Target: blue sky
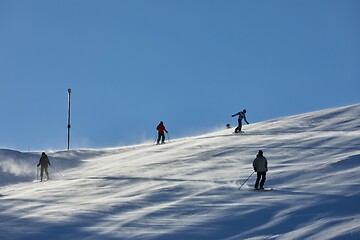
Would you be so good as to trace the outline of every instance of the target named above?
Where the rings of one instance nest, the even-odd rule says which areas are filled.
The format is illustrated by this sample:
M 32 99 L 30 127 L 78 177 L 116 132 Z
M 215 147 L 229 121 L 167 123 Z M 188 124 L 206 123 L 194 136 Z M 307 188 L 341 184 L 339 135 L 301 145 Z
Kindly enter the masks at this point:
M 250 123 L 321 109 L 359 103 L 360 75 L 360 0 L 262 1 L 241 1 L 183 0 L 143 1 L 35 0 L 1 0 L 0 5 L 0 86 L 1 129 L 0 147 L 22 150 L 65 149 L 67 144 L 67 89 L 72 88 L 72 112 L 71 147 L 109 147 L 136 143 L 155 138 L 155 128 L 159 121 L 164 121 L 172 138 L 198 134 L 230 123 L 236 126 L 236 119 L 229 116 L 245 107 L 248 111 L 247 117 Z

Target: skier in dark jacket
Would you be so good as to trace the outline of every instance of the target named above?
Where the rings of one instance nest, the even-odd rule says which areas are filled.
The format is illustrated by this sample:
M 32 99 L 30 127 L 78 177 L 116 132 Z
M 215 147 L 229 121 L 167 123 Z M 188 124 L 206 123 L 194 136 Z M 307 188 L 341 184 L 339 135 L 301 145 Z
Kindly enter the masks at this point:
M 266 179 L 266 173 L 268 170 L 267 160 L 263 155 L 263 151 L 261 150 L 260 149 L 254 161 L 253 162 L 253 167 L 255 172 L 257 172 L 257 178 L 255 184 L 255 189 L 259 189 L 259 182 L 260 184 L 260 189 L 262 190 L 265 188 L 263 187 Z
M 42 153 L 41 157 L 37 166 L 38 168 L 41 164 L 41 168 L 40 177 L 41 177 L 40 181 L 44 180 L 43 179 L 43 175 L 44 171 L 47 176 L 47 180 L 49 180 L 48 165 L 51 165 L 48 157 L 45 152 L 42 152 Z
M 165 127 L 162 121 L 160 121 L 160 122 L 156 129 L 157 129 L 158 133 L 157 144 L 160 144 L 160 140 L 161 140 L 161 144 L 164 144 L 165 142 L 165 134 L 164 132 L 168 133 L 168 132 Z
M 249 123 L 246 118 L 246 115 L 245 115 L 247 111 L 246 110 L 245 108 L 244 110 L 232 115 L 231 117 L 239 116 L 238 117 L 238 125 L 235 129 L 235 133 L 237 133 L 241 132 L 242 126 L 242 121 L 244 118 L 244 120 L 248 125 Z

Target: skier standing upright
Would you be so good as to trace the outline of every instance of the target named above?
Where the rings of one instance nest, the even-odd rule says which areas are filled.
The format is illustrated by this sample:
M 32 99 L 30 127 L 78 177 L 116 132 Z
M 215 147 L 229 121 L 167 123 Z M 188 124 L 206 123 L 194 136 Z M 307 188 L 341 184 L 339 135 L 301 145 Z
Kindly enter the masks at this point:
M 45 152 L 42 152 L 42 153 L 41 157 L 37 166 L 38 168 L 41 164 L 41 170 L 40 175 L 41 179 L 40 181 L 44 180 L 43 179 L 43 175 L 44 171 L 47 176 L 47 180 L 49 180 L 48 165 L 51 165 L 48 157 Z
M 245 115 L 247 111 L 246 110 L 245 108 L 244 110 L 232 115 L 231 117 L 239 116 L 238 117 L 238 125 L 235 129 L 235 133 L 241 132 L 242 126 L 242 121 L 244 118 L 244 120 L 248 125 L 249 123 L 246 118 L 246 115 Z
M 162 121 L 160 121 L 160 122 L 156 129 L 157 129 L 158 133 L 157 144 L 160 144 L 160 140 L 161 140 L 161 144 L 164 144 L 165 142 L 165 134 L 164 132 L 168 133 L 168 132 Z
M 268 165 L 267 160 L 263 155 L 263 151 L 261 150 L 260 149 L 254 161 L 253 162 L 253 167 L 255 172 L 257 172 L 257 178 L 254 186 L 257 191 L 258 188 L 260 183 L 260 189 L 262 190 L 265 188 L 263 187 L 266 179 L 266 173 L 268 170 L 267 163 Z

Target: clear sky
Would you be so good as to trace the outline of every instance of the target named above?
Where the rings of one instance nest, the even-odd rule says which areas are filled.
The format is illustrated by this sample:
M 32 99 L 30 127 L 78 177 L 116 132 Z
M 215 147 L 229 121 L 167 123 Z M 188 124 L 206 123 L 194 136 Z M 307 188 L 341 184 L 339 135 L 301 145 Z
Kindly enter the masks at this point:
M 236 126 L 236 119 L 229 116 L 245 108 L 248 110 L 247 117 L 250 123 L 321 109 L 359 103 L 360 99 L 360 0 L 275 0 L 244 1 L 238 0 L 105 0 L 0 0 L 0 147 L 24 150 L 66 149 L 67 143 L 67 89 L 72 88 L 71 131 L 71 147 L 109 147 L 138 143 L 155 138 L 158 121 L 164 121 L 171 138 L 197 134 L 230 124 Z

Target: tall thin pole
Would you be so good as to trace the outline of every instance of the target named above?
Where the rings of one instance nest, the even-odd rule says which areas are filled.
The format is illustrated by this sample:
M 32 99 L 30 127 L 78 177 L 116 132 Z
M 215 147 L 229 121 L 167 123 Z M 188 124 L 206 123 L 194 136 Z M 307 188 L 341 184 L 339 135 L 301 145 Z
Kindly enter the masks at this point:
M 70 97 L 71 93 L 71 89 L 69 87 L 68 92 L 68 126 L 67 124 L 68 132 L 68 142 L 67 140 L 68 144 L 67 148 L 69 151 L 70 147 L 70 130 L 71 126 L 70 121 L 70 106 L 71 100 L 70 102 L 71 98 Z

